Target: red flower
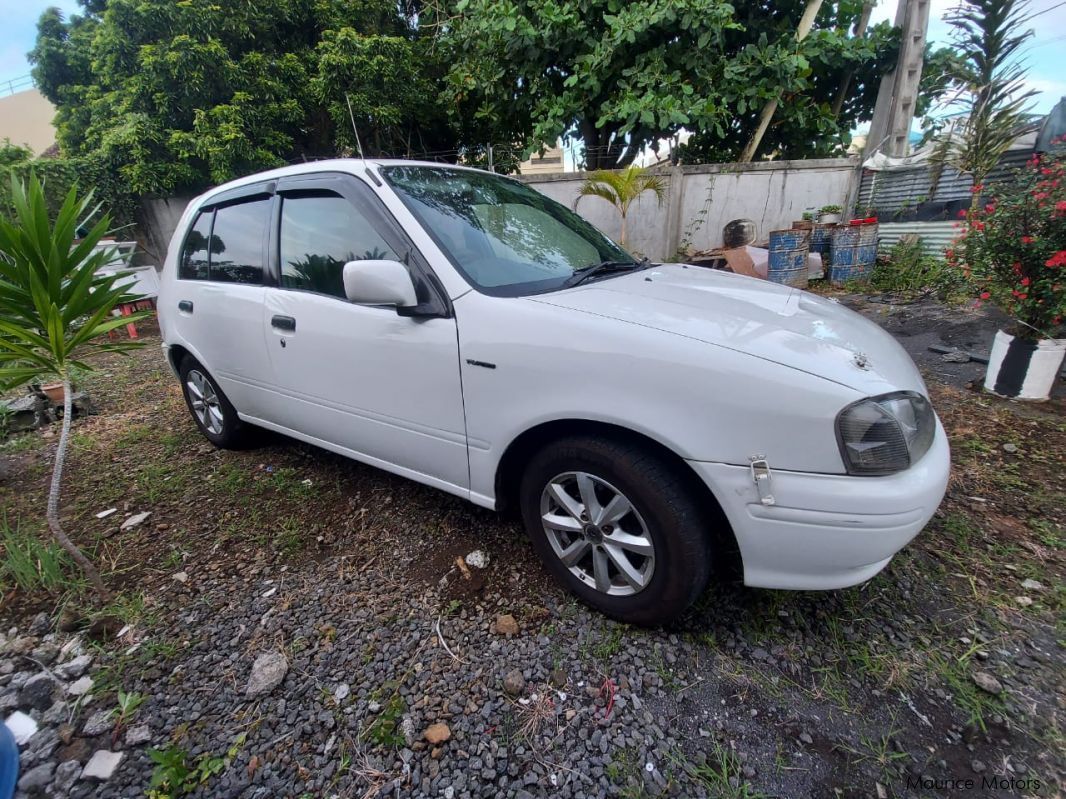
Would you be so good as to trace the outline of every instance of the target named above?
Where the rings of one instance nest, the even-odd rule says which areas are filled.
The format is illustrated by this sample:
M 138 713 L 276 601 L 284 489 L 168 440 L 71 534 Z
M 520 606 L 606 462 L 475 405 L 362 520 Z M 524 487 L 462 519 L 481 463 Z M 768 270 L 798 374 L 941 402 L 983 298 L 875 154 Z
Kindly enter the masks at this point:
M 968 212 L 964 209 L 960 209 L 957 214 L 958 218 L 965 218 Z
M 1058 212 L 1066 212 L 1066 201 L 1059 201 L 1056 203 L 1055 210 Z
M 1051 267 L 1057 267 L 1066 266 L 1066 250 L 1060 250 L 1045 262 L 1045 265 Z
M 982 300 L 986 300 L 990 299 L 991 295 L 988 291 L 980 293 L 980 297 Z
M 1024 244 L 1029 244 L 1033 243 L 1034 239 L 1032 236 L 1022 236 L 1020 241 Z
M 1031 282 L 1030 278 L 1028 277 L 1024 277 L 1020 282 L 1022 286 L 1029 286 Z
M 975 184 L 971 189 L 971 193 L 977 193 L 983 190 L 984 187 L 983 184 Z
M 985 228 L 985 224 L 980 221 L 975 221 L 971 224 L 973 229 L 979 231 L 983 231 Z
M 989 214 L 993 213 L 995 210 L 995 205 L 991 204 L 986 204 L 985 208 L 985 212 Z

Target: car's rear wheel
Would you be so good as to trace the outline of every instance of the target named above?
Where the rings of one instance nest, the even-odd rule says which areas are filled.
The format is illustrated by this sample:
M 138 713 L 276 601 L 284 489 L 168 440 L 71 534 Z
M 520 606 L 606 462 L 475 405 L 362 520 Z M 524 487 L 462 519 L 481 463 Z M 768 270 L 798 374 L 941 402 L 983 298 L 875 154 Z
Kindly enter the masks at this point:
M 536 550 L 554 577 L 589 604 L 608 615 L 634 624 L 653 625 L 667 622 L 682 613 L 706 587 L 711 570 L 711 547 L 706 518 L 690 484 L 677 466 L 641 443 L 590 437 L 572 437 L 551 444 L 532 458 L 522 479 L 520 502 L 524 523 Z
M 193 356 L 186 356 L 182 361 L 179 372 L 182 389 L 189 411 L 201 432 L 215 446 L 226 449 L 239 448 L 247 442 L 247 427 L 240 420 L 233 406 L 206 369 Z

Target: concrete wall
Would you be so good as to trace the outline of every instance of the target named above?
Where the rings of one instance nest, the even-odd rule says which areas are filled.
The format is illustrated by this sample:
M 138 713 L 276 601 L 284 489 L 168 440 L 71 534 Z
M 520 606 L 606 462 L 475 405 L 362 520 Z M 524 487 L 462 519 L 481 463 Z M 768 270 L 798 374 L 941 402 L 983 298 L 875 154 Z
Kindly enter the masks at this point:
M 55 130 L 52 123 L 56 110 L 46 98 L 35 88 L 0 97 L 0 140 L 9 139 L 12 144 L 29 147 L 35 155 L 39 155 L 56 143 Z
M 646 193 L 631 207 L 627 224 L 627 247 L 654 260 L 673 259 L 679 250 L 688 253 L 716 248 L 722 245 L 722 229 L 727 222 L 739 218 L 753 219 L 758 231 L 758 241 L 764 242 L 771 230 L 789 227 L 808 208 L 832 204 L 845 205 L 853 181 L 858 179 L 858 159 L 823 159 L 817 160 L 686 166 L 663 170 L 670 183 L 665 202 L 660 207 L 651 193 Z M 573 209 L 585 173 L 562 173 L 547 175 L 527 175 L 520 178 L 548 196 Z M 620 234 L 620 217 L 612 205 L 597 197 L 584 197 L 577 203 L 576 211 L 616 241 Z
M 146 253 L 145 262 L 154 264 L 161 269 L 170 240 L 185 209 L 193 197 L 172 197 L 157 199 L 146 199 L 142 201 L 140 209 L 140 223 L 141 241 Z

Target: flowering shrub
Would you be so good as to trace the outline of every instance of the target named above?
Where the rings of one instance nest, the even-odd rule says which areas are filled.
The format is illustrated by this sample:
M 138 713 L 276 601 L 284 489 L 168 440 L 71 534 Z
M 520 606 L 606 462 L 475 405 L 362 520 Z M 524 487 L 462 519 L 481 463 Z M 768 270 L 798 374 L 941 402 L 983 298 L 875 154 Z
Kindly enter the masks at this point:
M 948 260 L 962 270 L 980 301 L 991 301 L 1020 323 L 1013 334 L 1032 340 L 1058 337 L 1066 309 L 1066 154 L 1061 149 L 1051 153 L 1035 155 L 1006 182 L 993 188 L 983 199 L 981 186 L 974 186 L 974 202 L 969 211 L 961 212 L 963 230 L 947 253 Z

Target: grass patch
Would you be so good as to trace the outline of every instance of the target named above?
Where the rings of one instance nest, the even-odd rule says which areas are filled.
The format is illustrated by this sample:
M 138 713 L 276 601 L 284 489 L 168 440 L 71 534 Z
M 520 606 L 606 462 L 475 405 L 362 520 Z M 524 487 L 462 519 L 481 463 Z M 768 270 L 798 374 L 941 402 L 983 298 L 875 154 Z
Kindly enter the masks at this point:
M 895 244 L 886 257 L 878 258 L 870 280 L 871 286 L 880 291 L 905 294 L 928 292 L 943 300 L 959 299 L 964 295 L 965 282 L 961 271 L 940 258 L 927 254 L 919 239 L 903 239 Z
M 694 763 L 678 755 L 674 763 L 711 795 L 720 799 L 766 799 L 766 795 L 754 789 L 743 775 L 743 764 L 735 751 L 713 739 L 709 743 L 710 750 L 706 754 L 706 761 L 702 763 Z
M 74 576 L 77 572 L 72 560 L 59 544 L 53 541 L 43 541 L 37 533 L 26 531 L 17 520 L 12 527 L 6 515 L 0 516 L 0 543 L 3 547 L 3 554 L 0 563 L 0 582 L 14 584 L 24 591 L 30 593 L 40 590 L 53 594 L 82 587 L 84 581 Z

